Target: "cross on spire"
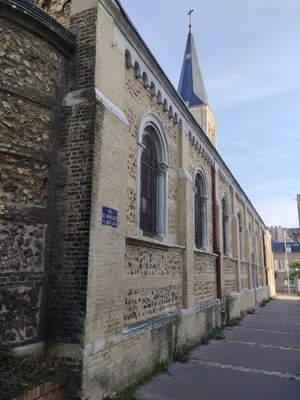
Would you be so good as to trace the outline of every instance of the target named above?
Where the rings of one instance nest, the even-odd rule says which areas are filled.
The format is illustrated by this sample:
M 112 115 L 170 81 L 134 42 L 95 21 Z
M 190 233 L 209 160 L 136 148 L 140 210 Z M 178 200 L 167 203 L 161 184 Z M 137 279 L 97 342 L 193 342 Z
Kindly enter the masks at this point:
M 190 20 L 189 29 L 191 33 L 192 23 L 192 13 L 195 11 L 192 9 L 191 8 L 187 15 L 188 15 Z

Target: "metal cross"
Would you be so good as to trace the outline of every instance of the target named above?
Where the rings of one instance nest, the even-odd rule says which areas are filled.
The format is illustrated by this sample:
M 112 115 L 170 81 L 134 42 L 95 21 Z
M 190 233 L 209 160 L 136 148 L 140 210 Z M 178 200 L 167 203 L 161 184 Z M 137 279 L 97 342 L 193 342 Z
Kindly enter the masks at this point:
M 192 8 L 188 13 L 187 15 L 189 15 L 190 21 L 190 26 L 191 28 L 192 20 L 192 14 L 194 11 Z

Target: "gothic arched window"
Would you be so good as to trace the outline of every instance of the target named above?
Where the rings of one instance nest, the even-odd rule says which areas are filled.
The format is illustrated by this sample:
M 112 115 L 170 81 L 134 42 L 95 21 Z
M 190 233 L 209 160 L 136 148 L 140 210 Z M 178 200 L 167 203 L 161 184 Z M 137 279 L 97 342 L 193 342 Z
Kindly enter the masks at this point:
M 242 259 L 244 258 L 244 232 L 243 221 L 241 211 L 239 211 L 238 216 L 238 224 L 239 250 L 239 258 Z
M 229 253 L 229 222 L 228 207 L 226 198 L 224 197 L 222 200 L 222 226 L 223 246 L 223 251 L 224 255 L 228 255 Z
M 196 176 L 195 183 L 195 206 L 194 204 L 195 210 L 194 214 L 195 234 L 195 242 L 196 248 L 201 249 L 205 249 L 207 246 L 207 207 L 206 186 L 204 177 L 199 171 Z

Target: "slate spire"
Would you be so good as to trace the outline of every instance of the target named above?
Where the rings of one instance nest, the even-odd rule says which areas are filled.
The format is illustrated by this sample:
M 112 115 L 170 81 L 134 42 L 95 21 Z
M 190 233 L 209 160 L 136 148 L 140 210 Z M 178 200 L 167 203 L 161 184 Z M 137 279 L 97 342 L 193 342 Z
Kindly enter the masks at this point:
M 178 92 L 187 105 L 190 107 L 196 106 L 204 104 L 208 104 L 208 100 L 202 76 L 200 69 L 195 46 L 194 39 L 192 31 L 191 18 L 191 14 L 192 10 L 188 14 L 190 18 L 189 32 L 186 46 L 184 56 L 180 78 L 178 89 Z

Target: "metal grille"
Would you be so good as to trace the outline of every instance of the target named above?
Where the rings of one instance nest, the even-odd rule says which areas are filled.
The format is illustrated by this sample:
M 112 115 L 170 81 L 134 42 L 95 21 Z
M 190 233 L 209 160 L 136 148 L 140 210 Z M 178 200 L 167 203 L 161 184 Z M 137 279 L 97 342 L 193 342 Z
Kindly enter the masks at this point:
M 153 142 L 150 136 L 145 135 L 143 140 L 143 144 L 145 147 L 142 154 L 141 161 L 141 196 L 140 219 L 140 229 L 145 233 L 156 235 L 156 202 L 157 170 L 157 163 L 155 147 Z

